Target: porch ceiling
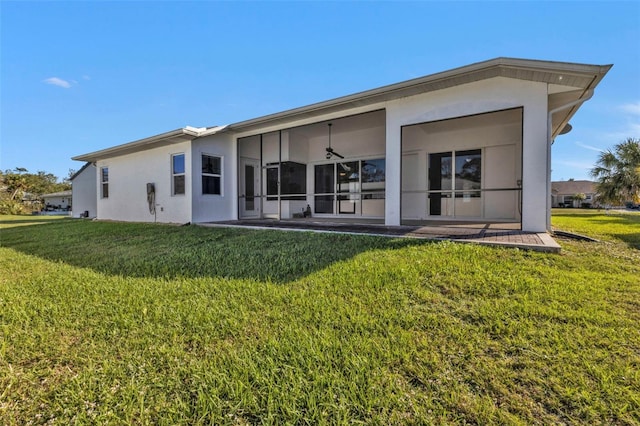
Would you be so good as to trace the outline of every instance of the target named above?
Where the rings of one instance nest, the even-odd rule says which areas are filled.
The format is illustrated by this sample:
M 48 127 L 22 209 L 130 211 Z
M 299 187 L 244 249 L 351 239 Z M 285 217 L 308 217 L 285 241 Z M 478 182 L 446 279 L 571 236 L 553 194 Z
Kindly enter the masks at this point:
M 294 137 L 298 135 L 308 139 L 319 136 L 326 136 L 328 132 L 327 124 L 330 122 L 334 125 L 332 130 L 334 133 L 346 133 L 362 129 L 385 128 L 385 110 L 379 110 L 371 112 L 344 117 L 338 119 L 313 123 L 308 125 L 300 126 L 289 129 L 291 136 Z
M 548 110 L 552 110 L 563 105 L 568 104 L 581 98 L 585 94 L 585 90 L 572 90 L 570 91 L 561 92 L 550 94 L 548 97 Z M 552 134 L 555 138 L 561 132 L 570 119 L 575 113 L 577 111 L 577 107 L 565 109 L 552 114 Z

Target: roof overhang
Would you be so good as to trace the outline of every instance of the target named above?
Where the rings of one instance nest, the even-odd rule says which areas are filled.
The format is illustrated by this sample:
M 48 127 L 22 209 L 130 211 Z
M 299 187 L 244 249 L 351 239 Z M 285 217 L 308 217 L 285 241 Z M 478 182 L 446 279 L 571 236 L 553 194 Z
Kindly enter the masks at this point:
M 103 159 L 168 145 L 218 133 L 224 131 L 248 132 L 268 127 L 285 127 L 294 122 L 352 109 L 378 105 L 385 102 L 497 77 L 504 77 L 548 84 L 548 111 L 576 100 L 587 99 L 612 66 L 509 58 L 497 58 L 402 82 L 260 117 L 234 123 L 229 125 L 209 128 L 200 128 L 186 127 L 110 148 L 74 157 L 73 160 L 93 162 Z M 579 104 L 559 111 L 552 116 L 553 138 L 561 132 L 578 109 Z
M 72 181 L 76 178 L 85 170 L 93 164 L 89 162 L 86 162 L 83 166 L 70 177 L 69 180 Z
M 197 128 L 188 126 L 153 136 L 91 153 L 80 155 L 72 158 L 73 160 L 91 162 L 141 151 L 170 145 L 182 142 L 190 141 L 196 138 L 213 134 L 223 130 L 227 126 L 223 126 L 208 128 Z
M 237 131 L 250 131 L 262 127 L 284 125 L 289 122 L 307 119 L 348 109 L 368 106 L 415 95 L 444 89 L 496 77 L 504 77 L 529 81 L 547 83 L 551 94 L 565 94 L 568 90 L 575 97 L 586 96 L 587 91 L 593 90 L 613 65 L 595 65 L 509 58 L 497 58 L 402 82 L 281 112 L 231 124 L 227 128 Z M 557 120 L 557 125 L 561 130 L 578 108 L 574 106 Z
M 67 190 L 65 191 L 57 192 L 53 193 L 43 194 L 40 196 L 43 198 L 48 198 L 63 197 L 67 197 L 72 196 L 72 190 Z

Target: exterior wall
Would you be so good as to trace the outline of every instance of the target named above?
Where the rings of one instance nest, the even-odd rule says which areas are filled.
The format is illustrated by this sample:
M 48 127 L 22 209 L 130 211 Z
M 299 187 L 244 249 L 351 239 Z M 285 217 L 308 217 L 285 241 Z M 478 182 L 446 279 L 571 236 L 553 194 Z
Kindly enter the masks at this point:
M 204 222 L 232 220 L 237 218 L 238 202 L 238 173 L 237 166 L 238 162 L 235 138 L 232 133 L 220 133 L 214 135 L 197 139 L 192 142 L 191 161 L 187 161 L 187 169 L 191 169 L 192 175 L 190 191 L 192 195 L 192 222 Z M 221 195 L 212 195 L 202 194 L 202 177 L 201 173 L 202 167 L 201 158 L 202 154 L 222 157 L 222 170 Z
M 546 184 L 547 178 L 547 88 L 546 84 L 499 77 L 411 97 L 400 99 L 387 103 L 386 144 L 387 178 L 386 185 L 385 223 L 391 226 L 400 225 L 401 167 L 401 130 L 402 126 L 483 113 L 519 107 L 523 107 L 523 133 L 522 148 L 523 152 L 522 189 L 522 229 L 526 231 L 542 232 L 546 231 L 546 211 L 545 206 L 547 202 Z
M 238 217 L 238 163 L 237 140 L 242 137 L 267 133 L 382 109 L 387 112 L 381 147 L 362 146 L 360 150 L 348 151 L 357 148 L 355 140 L 366 141 L 369 136 L 364 133 L 339 149 L 346 157 L 383 155 L 386 160 L 386 195 L 384 212 L 386 226 L 401 225 L 401 189 L 402 127 L 410 125 L 522 107 L 522 229 L 526 231 L 542 232 L 546 230 L 547 208 L 550 202 L 547 188 L 549 175 L 547 132 L 547 84 L 498 77 L 441 90 L 362 107 L 356 107 L 318 116 L 236 133 L 225 132 L 185 142 L 100 161 L 96 168 L 97 208 L 98 218 L 128 221 L 201 222 L 234 219 Z M 222 195 L 202 195 L 201 158 L 202 153 L 222 157 Z M 184 195 L 171 196 L 171 154 L 185 152 L 186 178 Z M 305 150 L 290 147 L 288 136 L 283 138 L 284 159 L 314 158 L 323 153 L 315 151 L 325 147 L 322 143 L 314 144 L 310 137 Z M 156 218 L 149 213 L 146 197 L 146 182 L 155 182 L 157 211 Z M 100 191 L 100 167 L 109 166 L 109 199 L 102 199 Z M 265 138 L 263 148 L 263 163 L 268 162 L 269 142 Z M 337 150 L 341 138 L 335 133 L 333 142 Z M 308 191 L 313 180 L 307 179 Z
M 191 164 L 191 142 L 182 142 L 166 146 L 99 161 L 96 166 L 97 210 L 97 219 L 139 222 L 185 223 L 191 221 L 191 188 L 192 174 L 188 165 Z M 185 194 L 172 196 L 171 155 L 185 153 Z M 109 167 L 109 198 L 102 198 L 101 187 L 101 167 Z M 150 213 L 147 197 L 146 183 L 154 183 L 155 189 L 156 211 L 155 215 Z
M 73 196 L 72 215 L 74 217 L 78 217 L 86 211 L 88 212 L 88 217 L 93 218 L 97 217 L 97 200 L 96 167 L 91 164 L 85 168 L 82 172 L 75 177 L 72 182 L 72 190 Z

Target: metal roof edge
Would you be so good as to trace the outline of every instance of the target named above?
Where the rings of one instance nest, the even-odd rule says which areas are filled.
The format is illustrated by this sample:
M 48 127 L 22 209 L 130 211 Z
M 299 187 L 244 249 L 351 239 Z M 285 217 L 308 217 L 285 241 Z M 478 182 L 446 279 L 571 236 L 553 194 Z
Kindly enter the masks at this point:
M 135 151 L 139 148 L 146 147 L 150 145 L 154 145 L 172 138 L 183 136 L 194 138 L 198 137 L 203 128 L 196 128 L 188 126 L 186 127 L 177 129 L 127 143 L 97 151 L 72 157 L 72 160 L 92 162 L 98 159 L 113 157 L 129 151 Z
M 93 164 L 90 162 L 86 162 L 83 166 L 70 177 L 69 180 L 72 181 L 78 176 L 86 169 Z
M 336 98 L 259 117 L 230 124 L 228 127 L 232 130 L 240 130 L 247 127 L 254 126 L 307 113 L 326 109 L 355 101 L 359 101 L 387 93 L 398 92 L 411 87 L 456 77 L 496 67 L 515 68 L 550 71 L 586 75 L 598 75 L 598 83 L 613 65 L 595 65 L 565 62 L 561 62 L 503 57 L 499 57 L 489 60 L 475 63 L 428 75 Z

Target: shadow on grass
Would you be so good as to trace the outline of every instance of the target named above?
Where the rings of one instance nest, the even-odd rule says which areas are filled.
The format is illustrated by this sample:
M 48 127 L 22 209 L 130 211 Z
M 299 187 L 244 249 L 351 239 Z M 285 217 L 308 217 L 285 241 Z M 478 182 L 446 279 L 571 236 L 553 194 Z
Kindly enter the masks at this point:
M 37 226 L 21 226 L 0 230 L 0 241 L 2 246 L 52 261 L 60 261 L 74 266 L 92 269 L 105 274 L 138 277 L 217 277 L 239 279 L 269 280 L 280 283 L 288 282 L 302 277 L 340 261 L 348 259 L 368 250 L 398 248 L 429 243 L 423 240 L 401 239 L 335 234 L 223 228 L 185 227 L 155 224 L 115 223 L 75 220 L 53 222 Z
M 635 233 L 631 234 L 612 234 L 612 236 L 624 242 L 630 247 L 634 249 L 640 250 L 640 233 Z
M 66 216 L 65 217 L 51 216 L 24 216 L 24 218 L 14 219 L 0 220 L 0 226 L 5 225 L 16 225 L 36 224 L 40 224 L 60 221 L 61 220 L 69 220 L 70 218 Z
M 553 217 L 558 218 L 562 218 L 576 221 L 576 224 L 582 222 L 582 229 L 587 223 L 589 228 L 597 228 L 600 232 L 627 244 L 630 247 L 634 249 L 640 249 L 640 233 L 636 232 L 619 232 L 622 231 L 631 231 L 640 229 L 640 215 L 624 213 L 620 214 L 615 213 L 605 214 L 602 212 L 582 213 L 578 215 L 567 213 L 554 212 Z

